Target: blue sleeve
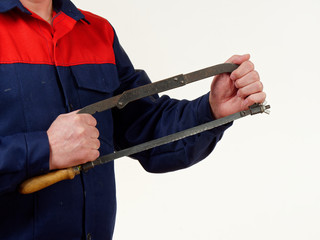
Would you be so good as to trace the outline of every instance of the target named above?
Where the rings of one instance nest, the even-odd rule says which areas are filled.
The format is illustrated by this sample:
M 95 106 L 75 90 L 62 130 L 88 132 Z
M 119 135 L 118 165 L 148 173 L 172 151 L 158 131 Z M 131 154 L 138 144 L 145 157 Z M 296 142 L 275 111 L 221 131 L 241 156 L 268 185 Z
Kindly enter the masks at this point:
M 24 133 L 1 137 L 0 138 L 0 195 L 9 191 L 15 191 L 19 184 L 24 180 L 31 177 L 45 173 L 49 171 L 49 155 L 50 153 L 48 140 L 46 132 L 34 132 L 30 133 Z
M 156 95 L 152 96 L 130 103 L 124 108 L 120 110 L 116 109 L 113 111 L 115 131 L 114 138 L 115 145 L 117 150 L 122 149 L 186 129 L 209 121 L 214 120 L 208 100 L 209 93 L 192 101 L 171 99 L 167 96 L 160 97 Z M 223 133 L 232 124 L 228 124 L 209 131 L 193 136 L 143 152 L 136 154 L 132 157 L 139 160 L 144 169 L 150 172 L 160 173 L 165 172 L 172 171 L 188 167 L 198 162 L 208 156 L 222 137 Z M 117 94 L 129 89 L 150 83 L 150 80 L 144 71 L 134 69 L 128 57 L 120 45 L 115 35 L 114 45 L 114 49 L 118 74 L 121 84 Z

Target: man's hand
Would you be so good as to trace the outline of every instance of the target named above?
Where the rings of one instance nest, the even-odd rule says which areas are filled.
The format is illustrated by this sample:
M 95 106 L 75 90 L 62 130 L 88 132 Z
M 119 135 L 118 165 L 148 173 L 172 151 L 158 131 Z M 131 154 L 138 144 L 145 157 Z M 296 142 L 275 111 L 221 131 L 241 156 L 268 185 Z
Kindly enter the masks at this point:
M 265 101 L 266 95 L 263 91 L 263 86 L 260 80 L 259 74 L 254 70 L 254 66 L 250 60 L 250 54 L 244 55 L 235 55 L 230 58 L 226 63 L 234 63 L 240 65 L 237 69 L 230 74 L 221 74 L 215 77 L 211 85 L 211 91 L 209 97 L 209 101 L 213 115 L 218 119 L 240 111 L 246 110 L 251 105 L 255 103 L 262 103 Z
M 88 114 L 77 114 L 77 112 L 73 112 L 59 115 L 47 131 L 50 147 L 50 170 L 55 169 L 60 169 L 78 165 L 94 160 L 99 157 L 99 153 L 100 141 L 98 140 L 99 132 L 96 127 L 97 122 L 94 117 Z

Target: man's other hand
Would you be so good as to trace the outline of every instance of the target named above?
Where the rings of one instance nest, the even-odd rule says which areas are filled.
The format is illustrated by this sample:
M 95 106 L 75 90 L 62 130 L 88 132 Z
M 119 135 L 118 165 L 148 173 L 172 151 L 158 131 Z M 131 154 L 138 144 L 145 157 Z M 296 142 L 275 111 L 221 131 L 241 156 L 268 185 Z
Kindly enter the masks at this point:
M 209 101 L 213 115 L 218 119 L 240 111 L 246 110 L 251 105 L 255 103 L 262 103 L 265 101 L 266 95 L 263 91 L 263 85 L 260 80 L 259 74 L 254 68 L 254 64 L 249 60 L 251 55 L 247 54 L 245 55 L 235 55 L 226 61 L 228 63 L 234 63 L 240 65 L 237 69 L 230 74 L 221 74 L 215 77 L 211 85 L 211 91 L 209 97 Z

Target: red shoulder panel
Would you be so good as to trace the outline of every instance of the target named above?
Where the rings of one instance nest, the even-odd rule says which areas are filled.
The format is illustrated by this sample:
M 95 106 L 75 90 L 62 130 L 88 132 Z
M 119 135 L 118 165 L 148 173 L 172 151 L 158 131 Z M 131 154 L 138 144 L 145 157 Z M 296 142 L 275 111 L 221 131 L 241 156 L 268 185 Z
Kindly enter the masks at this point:
M 0 63 L 16 63 L 47 64 L 61 66 L 67 66 L 83 64 L 97 64 L 108 63 L 115 64 L 115 57 L 113 51 L 113 46 L 114 32 L 112 26 L 104 19 L 88 12 L 81 11 L 90 23 L 89 24 L 81 20 L 77 22 L 73 19 L 63 13 L 60 13 L 56 15 L 52 26 L 47 23 L 34 14 L 32 16 L 19 12 L 19 10 L 15 10 L 8 13 L 0 14 Z

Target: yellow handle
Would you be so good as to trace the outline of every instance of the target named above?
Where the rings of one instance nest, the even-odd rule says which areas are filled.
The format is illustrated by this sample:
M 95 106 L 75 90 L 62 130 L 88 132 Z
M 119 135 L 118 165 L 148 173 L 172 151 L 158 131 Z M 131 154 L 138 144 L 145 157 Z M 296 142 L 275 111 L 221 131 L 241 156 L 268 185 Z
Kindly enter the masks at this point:
M 75 167 L 70 167 L 70 168 L 54 171 L 44 175 L 36 176 L 25 181 L 20 185 L 19 192 L 23 194 L 29 194 L 38 191 L 47 187 L 53 185 L 53 184 L 63 180 L 72 179 L 76 176 L 75 175 L 79 174 L 80 172 L 79 168 Z

